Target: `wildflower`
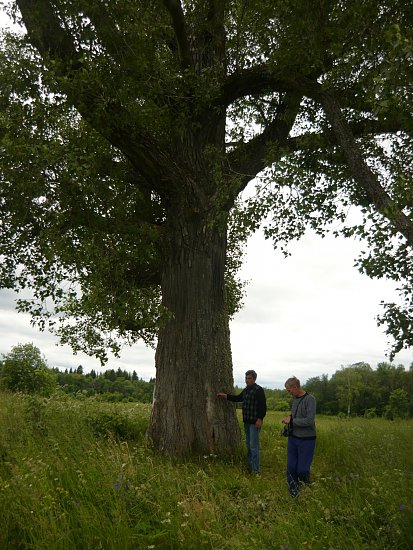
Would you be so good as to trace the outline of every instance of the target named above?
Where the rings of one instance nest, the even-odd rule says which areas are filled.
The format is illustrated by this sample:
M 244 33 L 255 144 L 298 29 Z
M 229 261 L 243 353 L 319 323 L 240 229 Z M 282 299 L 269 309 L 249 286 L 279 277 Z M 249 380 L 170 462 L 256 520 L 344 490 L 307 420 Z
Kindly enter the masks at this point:
M 401 510 L 405 510 L 407 508 L 406 505 L 405 506 L 402 502 L 399 506 L 400 511 Z

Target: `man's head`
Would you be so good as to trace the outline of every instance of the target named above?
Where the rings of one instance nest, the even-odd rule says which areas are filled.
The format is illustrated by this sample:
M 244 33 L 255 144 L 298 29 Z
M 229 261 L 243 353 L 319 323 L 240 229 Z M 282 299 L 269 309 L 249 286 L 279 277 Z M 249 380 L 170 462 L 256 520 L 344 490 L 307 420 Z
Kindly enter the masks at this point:
M 287 392 L 294 396 L 299 395 L 302 393 L 300 382 L 301 381 L 297 378 L 295 377 L 291 377 L 286 380 L 285 384 L 285 388 Z
M 247 370 L 245 374 L 245 380 L 247 385 L 253 385 L 255 382 L 257 377 L 257 373 L 253 370 Z

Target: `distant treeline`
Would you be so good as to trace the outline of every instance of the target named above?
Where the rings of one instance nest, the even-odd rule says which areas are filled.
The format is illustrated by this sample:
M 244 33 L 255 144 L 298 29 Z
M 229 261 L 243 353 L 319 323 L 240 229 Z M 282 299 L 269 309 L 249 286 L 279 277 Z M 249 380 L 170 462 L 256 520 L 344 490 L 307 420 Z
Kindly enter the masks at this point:
M 379 363 L 375 370 L 367 363 L 361 362 L 343 368 L 329 378 L 325 375 L 314 377 L 307 380 L 304 385 L 305 389 L 317 398 L 317 411 L 322 414 L 354 416 L 383 416 L 390 419 L 395 418 L 406 418 L 413 417 L 413 365 L 406 371 L 403 365 L 396 366 L 386 362 Z
M 317 398 L 317 410 L 318 414 L 354 416 L 383 416 L 387 418 L 406 418 L 413 417 L 413 366 L 408 371 L 401 365 L 397 366 L 383 361 L 374 370 L 368 363 L 358 363 L 342 368 L 329 378 L 326 374 L 311 378 L 302 384 L 305 389 Z M 54 368 L 57 384 L 63 392 L 74 394 L 80 392 L 87 396 L 97 396 L 106 401 L 135 401 L 150 403 L 152 399 L 155 380 L 146 381 L 138 377 L 136 372 L 131 373 L 120 369 L 116 370 L 111 369 L 101 373 L 94 371 L 84 374 L 80 365 L 77 369 L 61 372 Z M 287 411 L 291 408 L 291 397 L 285 390 L 265 388 L 268 410 Z M 236 387 L 233 393 L 238 393 L 243 389 Z
M 360 362 L 349 366 L 343 367 L 329 378 L 327 374 L 311 378 L 306 381 L 301 381 L 302 387 L 317 398 L 317 414 L 348 416 L 364 416 L 368 417 L 383 416 L 390 419 L 397 418 L 413 418 L 413 364 L 407 372 L 403 366 L 382 362 L 374 370 L 368 363 Z M 285 390 L 264 388 L 267 400 L 267 410 L 284 411 L 290 411 L 292 398 Z M 236 387 L 233 393 L 239 393 L 243 388 Z
M 386 362 L 379 363 L 375 370 L 368 363 L 361 362 L 341 368 L 329 378 L 326 374 L 301 381 L 304 388 L 317 398 L 317 414 L 372 417 L 381 415 L 388 419 L 413 417 L 413 363 L 407 371 L 402 364 L 397 366 Z M 135 371 L 109 369 L 102 373 L 98 373 L 94 370 L 85 374 L 82 366 L 62 372 L 55 368 L 48 367 L 38 348 L 30 343 L 15 345 L 0 361 L 0 388 L 11 391 L 49 396 L 57 390 L 70 394 L 80 395 L 113 402 L 137 402 L 152 403 L 155 380 L 144 381 Z M 291 396 L 283 389 L 265 389 L 268 410 L 277 411 L 289 411 L 291 406 Z M 243 389 L 235 387 L 234 393 L 239 393 Z
M 82 366 L 80 366 L 74 370 L 71 369 L 61 372 L 57 369 L 52 369 L 56 374 L 56 380 L 60 389 L 66 393 L 71 394 L 83 393 L 86 396 L 98 396 L 103 400 L 113 402 L 122 402 L 136 401 L 146 403 L 150 403 L 152 399 L 155 380 L 150 378 L 149 382 L 139 378 L 136 372 L 130 373 L 127 371 L 119 369 L 118 370 L 110 369 L 102 373 L 96 373 L 95 369 L 84 375 Z

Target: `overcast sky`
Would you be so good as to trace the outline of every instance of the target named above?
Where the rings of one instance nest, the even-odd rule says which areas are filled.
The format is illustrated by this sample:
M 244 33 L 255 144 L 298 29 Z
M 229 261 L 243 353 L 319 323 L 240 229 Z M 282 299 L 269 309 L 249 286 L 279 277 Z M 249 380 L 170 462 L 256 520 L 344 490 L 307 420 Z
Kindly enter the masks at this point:
M 381 311 L 380 300 L 392 300 L 396 296 L 393 283 L 370 279 L 360 274 L 353 266 L 360 245 L 354 241 L 329 237 L 323 238 L 310 234 L 291 247 L 292 256 L 288 258 L 273 250 L 270 242 L 264 240 L 260 233 L 250 239 L 242 277 L 249 281 L 244 308 L 231 323 L 231 335 L 235 383 L 242 386 L 245 371 L 251 367 L 258 372 L 258 382 L 269 388 L 282 387 L 286 378 L 294 374 L 304 382 L 310 377 L 326 374 L 330 376 L 342 367 L 362 360 L 375 368 L 379 362 L 386 361 L 387 340 L 382 327 L 377 327 L 375 317 Z M 31 342 L 40 349 L 50 366 L 63 369 L 82 365 L 86 371 L 101 369 L 99 361 L 82 354 L 74 356 L 68 347 L 57 346 L 56 338 L 31 327 L 29 317 L 14 311 L 15 294 L 4 290 L 0 294 L 0 353 L 8 353 L 13 345 Z M 126 346 L 120 359 L 111 358 L 104 368 L 135 370 L 144 380 L 155 376 L 154 352 L 142 344 L 130 348 Z M 396 356 L 394 363 L 409 367 L 413 360 L 412 350 L 405 350 Z

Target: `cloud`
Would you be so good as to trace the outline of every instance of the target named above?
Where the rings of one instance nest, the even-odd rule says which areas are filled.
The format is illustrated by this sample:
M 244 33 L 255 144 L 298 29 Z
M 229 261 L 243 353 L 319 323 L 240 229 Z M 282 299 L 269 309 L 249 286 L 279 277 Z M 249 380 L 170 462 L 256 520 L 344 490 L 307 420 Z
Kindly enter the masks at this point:
M 243 385 L 244 372 L 249 368 L 255 368 L 263 385 L 270 387 L 283 387 L 284 380 L 293 374 L 305 381 L 308 377 L 332 374 L 342 366 L 364 361 L 375 367 L 379 362 L 387 360 L 385 353 L 389 345 L 382 327 L 377 327 L 376 318 L 381 311 L 380 301 L 397 299 L 394 283 L 390 281 L 372 280 L 358 272 L 353 263 L 360 250 L 359 242 L 329 237 L 321 238 L 310 233 L 292 247 L 292 255 L 286 259 L 258 234 L 254 235 L 248 245 L 247 260 L 242 270 L 243 277 L 251 281 L 248 286 L 244 309 L 238 314 L 231 326 L 231 331 L 235 382 Z M 395 357 L 395 362 L 408 366 L 412 361 L 412 351 L 404 350 Z
M 30 324 L 30 315 L 15 312 L 15 305 L 16 293 L 2 289 L 0 293 L 0 354 L 8 354 L 13 347 L 19 344 L 32 343 L 39 349 L 50 367 L 54 367 L 60 370 L 75 369 L 81 364 L 87 373 L 93 369 L 97 371 L 103 371 L 110 368 L 126 370 L 130 372 L 136 371 L 139 377 L 147 379 L 155 377 L 154 356 L 154 351 L 143 344 L 138 344 L 131 347 L 125 346 L 119 359 L 109 354 L 109 363 L 102 368 L 99 360 L 82 353 L 74 354 L 69 346 L 58 345 L 58 339 L 48 332 L 42 332 Z

